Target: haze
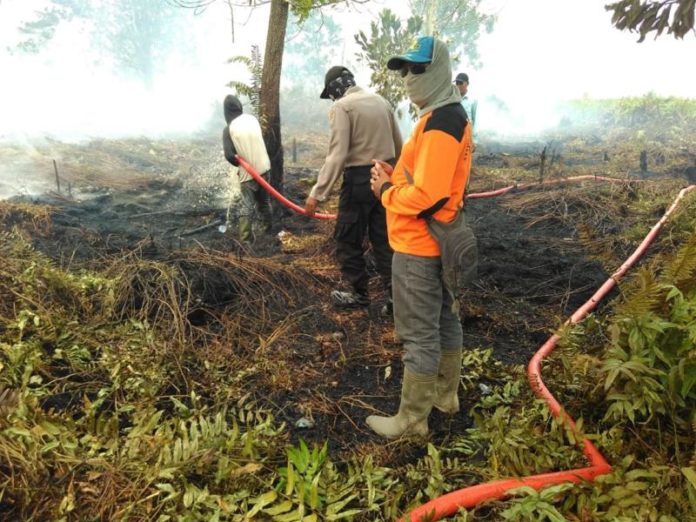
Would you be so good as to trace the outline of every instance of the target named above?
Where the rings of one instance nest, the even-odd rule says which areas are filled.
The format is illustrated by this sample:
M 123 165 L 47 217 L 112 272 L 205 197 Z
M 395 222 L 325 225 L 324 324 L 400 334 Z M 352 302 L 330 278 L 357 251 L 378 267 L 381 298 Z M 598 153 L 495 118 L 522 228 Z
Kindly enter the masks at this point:
M 230 56 L 248 55 L 252 44 L 263 46 L 269 8 L 250 10 L 236 9 L 235 43 L 231 39 L 229 12 L 224 2 L 218 2 L 196 16 L 190 9 L 182 13 L 191 32 L 170 48 L 157 65 L 157 73 L 148 84 L 113 68 L 102 49 L 94 46 L 81 25 L 73 21 L 61 24 L 49 45 L 36 55 L 11 52 L 20 39 L 18 27 L 48 3 L 44 0 L 3 0 L 0 4 L 0 66 L 3 78 L 0 84 L 0 140 L 17 142 L 47 135 L 61 140 L 136 135 L 176 135 L 203 132 L 217 122 L 220 101 L 228 90 L 224 85 L 233 78 L 245 80 L 245 69 L 225 63 Z M 554 109 L 558 101 L 585 96 L 599 98 L 643 95 L 651 91 L 659 95 L 691 97 L 696 83 L 696 69 L 691 65 L 696 51 L 696 40 L 691 34 L 681 42 L 668 36 L 638 44 L 637 35 L 618 31 L 611 26 L 609 13 L 604 10 L 605 0 L 487 0 L 485 8 L 499 17 L 494 32 L 482 37 L 480 45 L 483 66 L 477 70 L 462 63 L 458 68 L 471 74 L 471 94 L 481 101 L 480 131 L 508 134 L 533 132 L 558 122 Z M 369 29 L 366 22 L 387 6 L 404 15 L 406 2 L 376 1 L 354 8 L 325 9 L 325 13 L 341 24 L 343 37 L 330 52 L 333 60 L 353 67 L 364 85 L 370 74 L 356 63 L 353 36 L 359 29 Z M 511 112 L 503 116 L 485 105 L 491 94 L 505 102 Z M 322 77 L 306 78 L 306 84 L 321 89 Z M 328 105 L 317 98 L 317 104 Z

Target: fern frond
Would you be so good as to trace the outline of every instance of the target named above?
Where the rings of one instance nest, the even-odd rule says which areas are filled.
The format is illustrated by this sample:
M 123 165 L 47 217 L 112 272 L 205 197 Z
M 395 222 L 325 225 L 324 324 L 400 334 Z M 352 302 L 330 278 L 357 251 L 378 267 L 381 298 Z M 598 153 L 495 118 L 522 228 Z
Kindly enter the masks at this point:
M 696 286 L 696 233 L 693 233 L 686 244 L 678 250 L 672 261 L 668 264 L 663 273 L 662 279 L 669 283 L 674 285 L 684 292 L 690 290 Z
M 226 86 L 235 91 L 237 95 L 249 97 L 250 99 L 253 92 L 253 88 L 244 83 L 237 81 L 230 81 Z
M 232 57 L 228 59 L 227 63 L 240 63 L 245 65 L 252 79 L 249 84 L 239 81 L 230 81 L 227 85 L 239 95 L 249 98 L 250 106 L 248 112 L 258 115 L 260 104 L 261 82 L 263 67 L 263 63 L 260 50 L 258 45 L 252 45 L 251 52 L 251 56 L 245 56 L 241 55 Z
M 246 66 L 250 69 L 253 67 L 254 63 L 250 57 L 241 55 L 240 55 L 229 58 L 226 63 L 240 63 Z
M 653 310 L 661 298 L 661 285 L 658 281 L 655 272 L 653 268 L 649 266 L 643 266 L 638 270 L 633 284 L 638 287 L 625 292 L 626 298 L 616 306 L 616 314 L 629 317 L 634 317 L 642 315 Z

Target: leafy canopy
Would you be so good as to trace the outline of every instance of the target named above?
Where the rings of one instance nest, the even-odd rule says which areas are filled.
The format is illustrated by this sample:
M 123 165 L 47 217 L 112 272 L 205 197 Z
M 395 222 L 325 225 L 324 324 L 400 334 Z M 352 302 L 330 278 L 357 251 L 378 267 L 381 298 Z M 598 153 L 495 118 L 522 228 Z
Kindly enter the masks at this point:
M 694 0 L 623 0 L 609 4 L 605 8 L 613 13 L 612 24 L 621 30 L 636 31 L 640 33 L 639 43 L 643 41 L 649 33 L 654 32 L 657 39 L 666 29 L 668 34 L 673 34 L 675 38 L 682 38 L 694 28 L 694 16 L 696 5 Z

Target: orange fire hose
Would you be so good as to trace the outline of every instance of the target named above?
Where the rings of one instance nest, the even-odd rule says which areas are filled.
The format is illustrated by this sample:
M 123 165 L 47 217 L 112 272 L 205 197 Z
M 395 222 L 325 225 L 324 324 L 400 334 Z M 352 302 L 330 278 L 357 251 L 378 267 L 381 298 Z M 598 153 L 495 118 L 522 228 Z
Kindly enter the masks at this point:
M 598 476 L 610 473 L 612 469 L 603 456 L 586 437 L 578 444 L 592 466 L 518 478 L 498 480 L 461 489 L 432 500 L 413 510 L 398 522 L 433 522 L 454 514 L 461 508 L 469 509 L 487 500 L 498 500 L 510 496 L 510 491 L 523 486 L 528 486 L 538 490 L 559 483 L 592 481 Z M 633 253 L 603 284 L 594 295 L 572 314 L 565 324 L 576 324 L 585 318 L 647 250 L 659 233 L 662 227 L 687 193 L 696 189 L 695 184 L 681 190 L 671 206 L 653 227 Z M 555 348 L 560 337 L 555 333 L 542 345 L 532 358 L 528 366 L 528 380 L 534 393 L 546 402 L 553 416 L 559 417 L 573 433 L 577 435 L 575 421 L 566 412 L 544 384 L 541 375 L 541 363 Z M 517 184 L 491 191 L 468 194 L 466 199 L 478 199 L 499 196 L 509 192 L 571 181 L 591 180 L 613 182 L 623 182 L 627 180 L 600 176 L 585 175 L 537 183 Z M 269 184 L 242 158 L 237 156 L 241 164 L 261 186 L 288 207 L 304 215 L 304 209 L 284 197 Z M 336 215 L 318 213 L 313 216 L 320 219 L 335 219 Z
M 291 201 L 284 196 L 273 187 L 244 159 L 237 154 L 237 158 L 241 166 L 265 189 L 280 202 L 289 208 L 302 215 L 306 214 L 305 209 Z M 312 217 L 323 220 L 331 220 L 336 219 L 336 215 L 323 213 L 315 213 Z
M 610 473 L 612 468 L 589 440 L 585 437 L 580 444 L 584 454 L 590 462 L 590 467 L 568 470 L 513 479 L 499 480 L 462 489 L 432 500 L 410 512 L 401 522 L 435 521 L 455 513 L 461 508 L 469 509 L 486 500 L 497 500 L 510 496 L 510 491 L 521 486 L 529 486 L 538 490 L 559 483 L 591 481 L 598 476 Z M 696 185 L 691 185 L 681 190 L 671 206 L 653 227 L 633 253 L 605 282 L 586 303 L 576 310 L 565 324 L 574 324 L 584 319 L 608 293 L 645 252 L 659 233 L 662 227 L 687 193 L 696 189 Z M 554 349 L 560 337 L 555 333 L 545 342 L 535 354 L 528 365 L 528 380 L 534 393 L 546 402 L 553 415 L 560 418 L 577 436 L 575 423 L 543 383 L 541 376 L 541 363 Z M 577 178 L 591 178 L 594 176 L 581 176 Z M 607 180 L 615 181 L 612 177 Z
M 625 182 L 626 180 L 614 178 L 590 175 L 582 175 L 563 179 L 551 180 L 551 181 L 521 184 L 517 184 L 491 191 L 485 192 L 468 194 L 465 199 L 478 199 L 499 196 L 511 191 L 526 190 L 538 186 L 543 186 L 572 181 L 578 181 L 591 180 L 615 182 Z M 237 158 L 242 167 L 265 189 L 274 197 L 283 204 L 289 208 L 302 215 L 306 214 L 304 208 L 289 200 L 268 183 L 245 159 L 238 155 Z M 323 220 L 331 220 L 336 219 L 336 214 L 320 213 L 315 213 L 312 217 Z

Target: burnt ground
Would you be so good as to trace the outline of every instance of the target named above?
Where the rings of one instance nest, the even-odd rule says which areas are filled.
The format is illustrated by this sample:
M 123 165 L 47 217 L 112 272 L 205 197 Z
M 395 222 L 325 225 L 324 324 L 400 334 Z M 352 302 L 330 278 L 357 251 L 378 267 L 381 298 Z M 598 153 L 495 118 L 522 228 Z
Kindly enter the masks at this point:
M 366 429 L 364 418 L 372 412 L 394 413 L 398 405 L 402 370 L 400 346 L 395 342 L 392 321 L 378 314 L 385 297 L 375 291 L 370 309 L 339 313 L 328 304 L 328 293 L 340 279 L 332 255 L 331 224 L 284 212 L 271 236 L 259 236 L 252 252 L 240 246 L 235 239 L 234 206 L 231 210 L 228 231 L 221 233 L 218 226 L 226 222 L 228 210 L 202 197 L 206 186 L 193 186 L 179 177 L 156 173 L 125 187 L 91 188 L 75 199 L 54 193 L 38 197 L 20 199 L 49 204 L 54 208 L 50 231 L 34 238 L 35 246 L 67 269 L 98 265 L 119 256 L 134 252 L 146 259 L 166 261 L 188 251 L 204 251 L 273 259 L 284 265 L 302 267 L 318 281 L 319 295 L 308 294 L 304 306 L 282 312 L 276 318 L 291 317 L 294 322 L 292 341 L 276 347 L 289 375 L 284 386 L 275 385 L 268 375 L 253 375 L 247 384 L 259 403 L 271 409 L 277 418 L 287 422 L 291 440 L 328 441 L 332 454 L 371 452 L 383 442 Z M 530 219 L 505 206 L 505 201 L 517 196 L 510 194 L 499 198 L 469 201 L 467 213 L 479 240 L 479 279 L 463 299 L 461 316 L 467 348 L 492 348 L 494 359 L 508 365 L 524 365 L 552 331 L 594 292 L 607 277 L 599 262 L 587 257 L 574 228 L 552 219 L 530 226 Z M 433 411 L 430 422 L 434 442 L 441 444 L 471 425 L 467 410 L 479 399 L 477 386 L 468 396 L 462 396 L 462 412 L 452 418 Z M 286 175 L 286 193 L 292 200 L 302 203 L 316 171 L 304 168 L 289 168 Z M 225 309 L 228 297 L 215 290 L 215 281 L 202 274 L 189 274 L 201 300 L 211 309 Z M 422 445 L 387 446 L 387 450 L 405 463 L 423 451 Z M 295 426 L 302 417 L 314 423 L 309 429 Z M 205 323 L 205 316 L 189 319 Z
M 51 143 L 49 152 L 39 149 L 43 163 L 26 163 L 21 149 L 12 150 L 3 166 L 17 172 L 35 172 L 49 178 L 37 195 L 14 197 L 15 201 L 46 204 L 51 208 L 50 227 L 32 227 L 34 246 L 67 270 L 108 267 L 123 257 L 155 260 L 182 268 L 198 304 L 188 317 L 189 323 L 219 337 L 200 347 L 220 346 L 240 335 L 239 346 L 224 346 L 215 361 L 239 358 L 234 368 L 255 366 L 243 379 L 240 389 L 286 424 L 289 441 L 328 442 L 333 459 L 372 454 L 377 464 L 411 463 L 425 451 L 422 443 L 396 442 L 387 444 L 367 430 L 363 419 L 372 412 L 394 413 L 398 406 L 402 368 L 400 347 L 395 340 L 392 321 L 378 314 L 385 297 L 375 288 L 371 309 L 339 313 L 329 305 L 329 292 L 339 281 L 331 237 L 333 224 L 284 212 L 270 236 L 259 235 L 252 251 L 242 248 L 235 239 L 235 206 L 224 193 L 228 172 L 217 142 L 166 142 L 131 140 L 120 142 L 101 141 L 79 146 Z M 479 279 L 462 299 L 461 315 L 466 349 L 491 349 L 496 364 L 522 366 L 557 327 L 609 277 L 603 267 L 616 268 L 665 209 L 652 206 L 656 196 L 639 185 L 610 189 L 589 184 L 557 186 L 468 202 L 467 215 L 479 239 Z M 213 263 L 226 258 L 246 259 L 284 268 L 273 281 L 308 278 L 292 302 L 267 307 L 263 316 L 237 319 L 248 307 L 234 306 L 242 294 L 231 292 Z M 539 142 L 519 146 L 481 148 L 472 178 L 472 193 L 539 179 Z M 606 145 L 573 140 L 565 144 L 564 158 L 549 163 L 546 176 L 556 177 L 595 174 L 624 178 L 637 162 L 632 148 L 611 153 L 609 162 L 603 159 Z M 460 390 L 462 412 L 451 418 L 434 411 L 430 418 L 433 443 L 442 447 L 473 423 L 467 412 L 482 394 L 478 385 L 499 382 L 498 366 L 490 363 L 482 377 Z M 286 194 L 299 204 L 304 200 L 319 166 L 314 158 L 302 158 L 296 163 L 286 162 Z M 653 175 L 683 177 L 684 153 L 676 151 L 674 160 Z M 52 192 L 53 172 L 52 157 L 64 158 L 58 162 L 59 173 L 71 182 L 70 191 Z M 12 214 L 6 214 L 0 232 L 18 224 Z M 245 327 L 225 336 L 224 327 L 246 322 Z M 213 397 L 206 389 L 195 389 L 200 397 Z M 313 427 L 297 427 L 300 419 L 309 420 Z M 211 387 L 211 381 L 193 379 L 198 385 Z M 229 220 L 225 233 L 217 228 Z M 261 350 L 259 338 L 268 341 Z
M 554 223 L 530 227 L 527 219 L 508 210 L 495 200 L 472 200 L 467 211 L 479 241 L 479 280 L 463 299 L 461 316 L 466 348 L 492 348 L 494 359 L 509 365 L 524 364 L 562 321 L 589 298 L 608 276 L 599 263 L 586 257 L 573 229 Z M 365 443 L 382 443 L 364 425 L 364 417 L 372 412 L 371 408 L 392 414 L 398 406 L 402 367 L 400 347 L 394 342 L 392 322 L 379 317 L 377 302 L 369 312 L 357 311 L 335 315 L 334 321 L 341 326 L 340 332 L 346 336 L 340 346 L 348 360 L 342 363 L 336 352 L 336 342 L 329 342 L 328 352 L 309 354 L 323 370 L 315 382 L 284 397 L 288 423 L 302 413 L 297 408 L 297 404 L 330 406 L 324 411 L 313 411 L 317 429 L 294 434 L 317 441 L 328 440 L 336 451 L 352 449 Z M 480 398 L 478 388 L 474 387 L 469 396 L 462 396 L 462 413 L 451 418 L 435 411 L 429 419 L 434 442 L 444 444 L 451 435 L 460 433 L 472 424 L 466 412 Z M 400 447 L 399 458 L 407 461 L 424 448 L 418 446 Z M 324 364 L 328 354 L 334 354 L 335 366 Z M 391 368 L 391 377 L 385 381 L 386 368 Z

